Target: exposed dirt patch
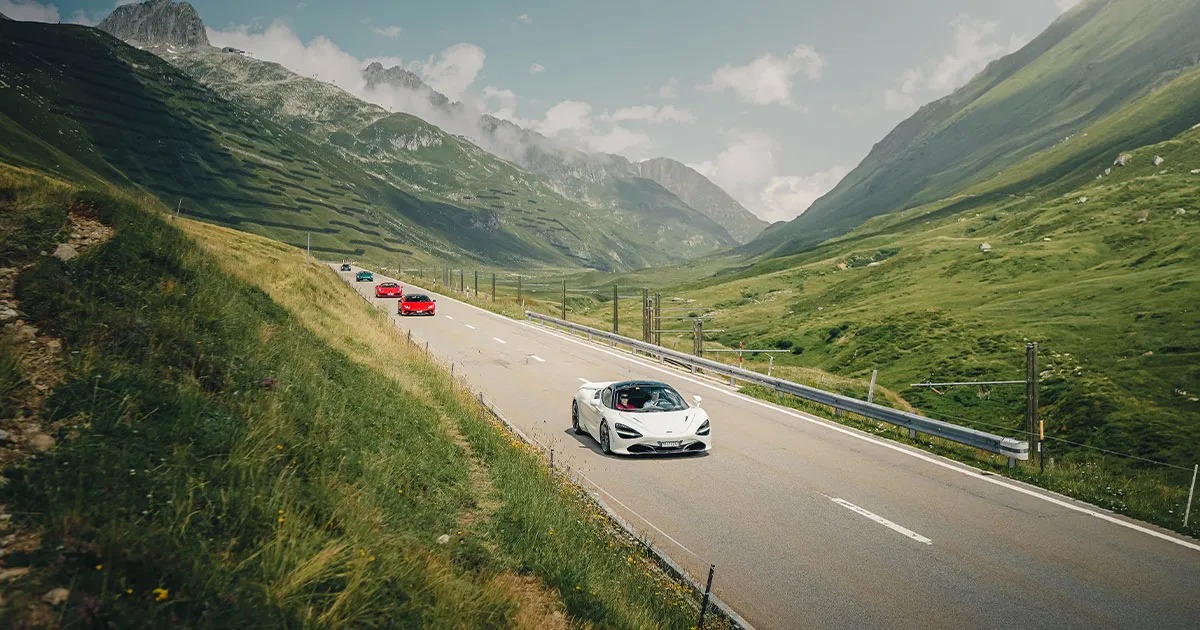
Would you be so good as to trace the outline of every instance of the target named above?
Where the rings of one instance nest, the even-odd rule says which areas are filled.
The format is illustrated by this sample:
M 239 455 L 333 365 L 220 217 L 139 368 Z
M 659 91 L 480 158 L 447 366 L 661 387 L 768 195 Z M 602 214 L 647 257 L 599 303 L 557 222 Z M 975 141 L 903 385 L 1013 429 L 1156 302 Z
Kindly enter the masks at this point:
M 491 583 L 519 604 L 519 608 L 514 620 L 517 628 L 533 630 L 567 630 L 571 625 L 560 597 L 552 590 L 548 588 L 536 577 L 506 573 L 496 577 Z
M 61 340 L 46 334 L 26 321 L 14 293 L 16 278 L 33 264 L 0 269 L 0 341 L 16 361 L 19 378 L 12 393 L 9 417 L 0 418 L 0 470 L 19 463 L 33 454 L 46 452 L 56 444 L 53 435 L 64 426 L 44 426 L 37 419 L 45 399 L 64 376 Z M 5 615 L 19 627 L 49 627 L 58 625 L 54 607 L 61 604 L 57 597 L 49 601 L 32 597 L 28 591 L 37 581 L 37 575 L 30 575 L 29 567 L 9 566 L 10 556 L 35 552 L 41 547 L 41 533 L 13 525 L 5 506 L 0 505 L 0 610 L 8 608 Z M 71 229 L 66 241 L 59 244 L 51 255 L 69 261 L 111 238 L 114 230 L 98 221 L 93 208 L 77 204 L 71 208 L 68 216 Z M 0 485 L 8 481 L 0 476 Z

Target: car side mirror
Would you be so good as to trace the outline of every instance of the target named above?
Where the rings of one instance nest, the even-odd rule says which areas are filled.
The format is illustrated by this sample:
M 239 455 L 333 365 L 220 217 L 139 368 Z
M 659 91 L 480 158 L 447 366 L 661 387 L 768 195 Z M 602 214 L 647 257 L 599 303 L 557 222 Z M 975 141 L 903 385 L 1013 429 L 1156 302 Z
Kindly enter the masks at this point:
M 698 408 L 701 406 L 702 398 L 701 396 L 697 395 L 693 395 L 693 399 L 694 407 Z
M 438 301 L 435 299 L 431 300 L 436 303 Z

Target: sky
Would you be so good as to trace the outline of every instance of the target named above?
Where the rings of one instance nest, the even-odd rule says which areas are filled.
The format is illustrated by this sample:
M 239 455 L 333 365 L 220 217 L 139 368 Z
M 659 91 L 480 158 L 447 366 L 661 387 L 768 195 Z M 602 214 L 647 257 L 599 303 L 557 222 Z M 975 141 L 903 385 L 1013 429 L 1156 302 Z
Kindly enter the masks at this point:
M 384 0 L 192 0 L 215 45 L 235 45 L 260 58 L 277 61 L 299 73 L 332 82 L 389 108 L 410 111 L 407 105 L 364 90 L 358 69 L 375 60 L 408 68 L 444 94 L 580 149 L 620 154 L 632 160 L 664 156 L 686 163 L 712 179 L 751 211 L 768 221 L 791 220 L 837 183 L 887 133 L 919 107 L 960 87 L 993 60 L 1020 48 L 1079 0 L 633 0 L 494 0 L 419 2 Z M 94 24 L 126 0 L 0 0 L 0 11 L 11 18 Z

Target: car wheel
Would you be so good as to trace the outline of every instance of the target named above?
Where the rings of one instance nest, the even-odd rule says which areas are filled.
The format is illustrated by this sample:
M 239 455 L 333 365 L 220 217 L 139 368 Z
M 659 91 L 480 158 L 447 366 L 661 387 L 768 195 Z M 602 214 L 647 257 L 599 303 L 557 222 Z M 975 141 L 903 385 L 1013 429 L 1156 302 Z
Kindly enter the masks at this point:
M 612 453 L 610 436 L 607 421 L 603 421 L 599 430 L 600 435 L 599 442 L 603 453 L 610 456 Z
M 579 435 L 585 434 L 585 431 L 581 427 L 579 421 L 579 413 L 577 401 L 572 401 L 572 427 L 574 434 Z

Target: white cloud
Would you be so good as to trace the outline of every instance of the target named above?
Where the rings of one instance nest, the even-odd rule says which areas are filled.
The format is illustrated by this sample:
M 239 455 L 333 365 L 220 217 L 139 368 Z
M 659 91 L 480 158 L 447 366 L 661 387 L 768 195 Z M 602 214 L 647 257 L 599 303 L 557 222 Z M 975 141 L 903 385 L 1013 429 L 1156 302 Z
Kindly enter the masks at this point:
M 58 9 L 54 4 L 42 4 L 33 0 L 0 0 L 0 12 L 11 19 L 19 21 L 26 21 L 56 23 L 60 21 Z
M 850 169 L 839 165 L 811 175 L 779 175 L 778 158 L 782 146 L 762 131 L 744 131 L 735 129 L 728 132 L 728 145 L 715 158 L 690 166 L 716 183 L 755 214 L 768 221 L 789 220 L 804 212 L 816 199 L 833 188 Z
M 621 154 L 630 159 L 636 161 L 648 157 L 647 152 L 653 147 L 653 143 L 649 136 L 644 133 L 628 129 L 619 125 L 615 125 L 605 133 L 584 135 L 580 138 L 585 148 L 591 151 L 615 154 Z
M 897 80 L 898 85 L 885 90 L 883 96 L 883 107 L 890 111 L 910 111 L 916 109 L 919 101 L 930 101 L 941 97 L 957 89 L 968 82 L 992 61 L 1002 56 L 1016 51 L 1027 43 L 1024 39 L 1014 34 L 1005 39 L 996 37 L 999 25 L 996 21 L 977 20 L 962 13 L 949 24 L 953 30 L 953 49 L 934 62 L 921 67 L 907 69 Z
M 592 126 L 591 105 L 583 102 L 567 100 L 559 103 L 548 109 L 542 121 L 533 123 L 533 128 L 543 134 L 549 136 L 559 135 L 565 132 L 582 133 L 590 130 Z
M 403 32 L 403 28 L 398 25 L 379 26 L 370 24 L 369 20 L 365 22 L 373 33 L 378 35 L 395 39 Z
M 486 55 L 483 49 L 471 43 L 458 43 L 444 50 L 436 60 L 432 55 L 427 61 L 417 63 L 418 73 L 426 83 L 452 100 L 459 100 L 474 81 L 483 67 Z
M 696 116 L 686 109 L 677 108 L 672 105 L 667 105 L 661 108 L 651 105 L 643 105 L 618 109 L 611 115 L 603 115 L 602 119 L 615 122 L 626 121 L 641 121 L 653 123 L 664 123 L 668 122 L 683 123 L 692 123 L 696 121 Z
M 95 26 L 99 23 L 92 19 L 82 10 L 77 10 L 72 16 L 68 23 L 87 26 Z
M 483 92 L 484 101 L 492 115 L 496 117 L 512 121 L 515 117 L 515 111 L 518 99 L 517 95 L 510 90 L 498 88 L 490 85 L 484 87 Z
M 1055 0 L 1055 4 L 1060 11 L 1064 13 L 1079 4 L 1082 0 Z
M 527 13 L 523 13 L 516 18 L 517 23 L 528 24 L 532 22 L 531 17 Z
M 679 93 L 677 93 L 680 81 L 678 77 L 671 77 L 664 85 L 659 88 L 658 93 L 659 97 L 665 99 L 676 99 Z
M 768 53 L 743 66 L 726 65 L 713 72 L 710 83 L 698 86 L 700 90 L 711 91 L 731 90 L 744 102 L 759 105 L 777 104 L 794 105 L 792 94 L 795 75 L 802 73 L 810 80 L 818 79 L 822 76 L 825 63 L 825 58 L 811 46 L 797 45 L 787 57 L 780 58 Z
M 533 63 L 529 69 L 529 74 L 537 74 L 545 71 L 545 67 L 542 65 L 537 63 Z
M 134 4 L 139 3 L 146 0 L 116 0 L 114 7 L 118 7 L 130 4 Z

